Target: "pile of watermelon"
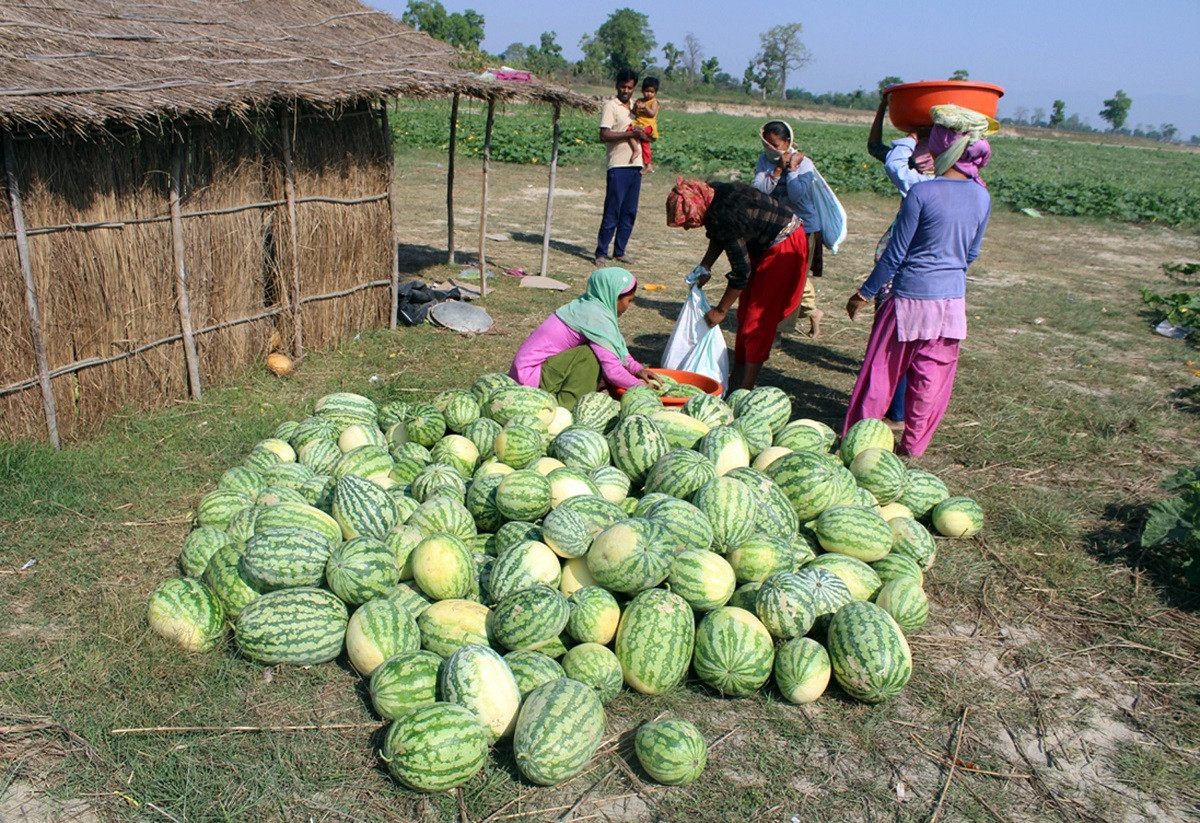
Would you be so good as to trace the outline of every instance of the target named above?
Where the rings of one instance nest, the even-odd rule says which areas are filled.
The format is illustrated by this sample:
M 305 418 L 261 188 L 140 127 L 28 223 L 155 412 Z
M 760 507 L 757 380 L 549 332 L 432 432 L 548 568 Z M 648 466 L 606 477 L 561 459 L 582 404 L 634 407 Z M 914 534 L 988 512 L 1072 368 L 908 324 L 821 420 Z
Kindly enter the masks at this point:
M 841 439 L 824 423 L 791 417 L 791 400 L 776 387 L 690 397 L 680 409 L 668 409 L 650 387 L 631 388 L 619 401 L 602 392 L 585 395 L 570 413 L 545 392 L 490 373 L 466 390 L 444 391 L 427 403 L 376 403 L 360 395 L 339 392 L 319 399 L 310 418 L 284 423 L 201 499 L 179 559 L 183 576 L 164 581 L 149 597 L 149 625 L 189 650 L 210 650 L 224 644 L 229 626 L 241 655 L 263 664 L 316 665 L 343 655 L 367 679 L 374 710 L 390 725 L 380 754 L 395 779 L 416 790 L 440 791 L 463 784 L 482 768 L 492 744 L 509 739 L 521 774 L 534 783 L 552 786 L 581 773 L 602 742 L 606 703 L 626 688 L 653 695 L 679 686 L 690 670 L 710 690 L 729 697 L 752 694 L 772 681 L 784 698 L 799 705 L 819 698 L 832 679 L 853 698 L 876 704 L 898 694 L 913 671 L 906 634 L 921 628 L 929 615 L 922 576 L 934 561 L 938 543 L 926 524 L 945 537 L 973 536 L 982 526 L 982 510 L 971 498 L 953 497 L 935 475 L 908 467 L 893 453 L 893 433 L 881 420 L 862 420 Z M 671 786 L 695 780 L 706 762 L 705 738 L 685 719 L 667 719 L 639 728 L 634 747 L 646 773 Z

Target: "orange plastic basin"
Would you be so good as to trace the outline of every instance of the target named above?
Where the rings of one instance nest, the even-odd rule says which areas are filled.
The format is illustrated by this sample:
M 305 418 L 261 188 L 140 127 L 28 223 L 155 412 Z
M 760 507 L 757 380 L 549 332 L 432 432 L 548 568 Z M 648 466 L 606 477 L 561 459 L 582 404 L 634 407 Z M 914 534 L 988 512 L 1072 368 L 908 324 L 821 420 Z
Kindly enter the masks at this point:
M 955 104 L 995 118 L 999 99 L 1004 95 L 1004 89 L 998 85 L 968 81 L 946 81 L 923 81 L 893 85 L 886 89 L 889 115 L 894 126 L 902 132 L 911 132 L 922 126 L 932 125 L 929 110 L 934 105 Z
M 699 388 L 706 393 L 720 398 L 723 392 L 723 387 L 718 381 L 701 374 L 682 370 L 662 369 L 650 369 L 654 373 L 669 376 L 678 382 L 695 386 Z M 664 406 L 683 406 L 689 398 L 683 397 L 660 397 Z M 624 388 L 615 388 L 614 393 L 618 398 L 626 392 Z

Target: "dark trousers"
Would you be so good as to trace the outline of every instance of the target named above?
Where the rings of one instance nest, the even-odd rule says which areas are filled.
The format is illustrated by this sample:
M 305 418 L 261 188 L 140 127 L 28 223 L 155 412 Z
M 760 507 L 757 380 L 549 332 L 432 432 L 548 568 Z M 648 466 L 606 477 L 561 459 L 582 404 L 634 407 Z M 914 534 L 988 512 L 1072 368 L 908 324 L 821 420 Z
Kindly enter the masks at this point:
M 596 257 L 608 257 L 608 246 L 616 234 L 611 257 L 623 257 L 626 252 L 626 246 L 633 229 L 638 209 L 642 176 L 640 167 L 618 167 L 607 170 L 606 192 L 603 216 L 598 235 L 596 253 Z

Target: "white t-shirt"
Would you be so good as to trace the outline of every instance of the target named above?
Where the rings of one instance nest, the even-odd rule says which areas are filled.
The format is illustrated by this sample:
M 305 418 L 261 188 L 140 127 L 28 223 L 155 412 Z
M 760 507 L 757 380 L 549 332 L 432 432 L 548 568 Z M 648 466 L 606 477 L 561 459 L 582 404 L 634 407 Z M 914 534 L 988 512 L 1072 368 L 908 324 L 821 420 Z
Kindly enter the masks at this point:
M 605 143 L 607 155 L 607 168 L 632 167 L 643 167 L 641 142 L 631 135 L 630 139 Z M 604 104 L 601 115 L 600 128 L 621 132 L 627 131 L 633 124 L 633 117 L 630 104 L 623 104 L 615 96 Z

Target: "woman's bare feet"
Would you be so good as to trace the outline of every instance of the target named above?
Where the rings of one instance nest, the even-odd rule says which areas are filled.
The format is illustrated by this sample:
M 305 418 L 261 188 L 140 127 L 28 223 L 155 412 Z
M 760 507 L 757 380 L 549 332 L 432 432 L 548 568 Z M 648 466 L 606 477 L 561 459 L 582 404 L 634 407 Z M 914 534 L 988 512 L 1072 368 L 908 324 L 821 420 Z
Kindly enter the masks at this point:
M 810 316 L 810 337 L 814 338 L 818 338 L 820 334 L 820 323 L 824 315 L 823 311 L 819 309 L 814 309 Z

